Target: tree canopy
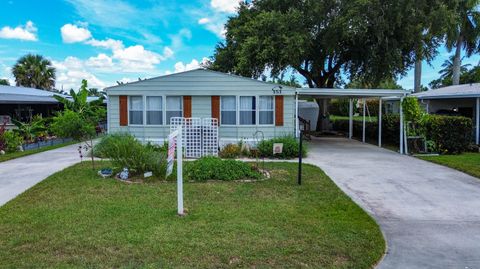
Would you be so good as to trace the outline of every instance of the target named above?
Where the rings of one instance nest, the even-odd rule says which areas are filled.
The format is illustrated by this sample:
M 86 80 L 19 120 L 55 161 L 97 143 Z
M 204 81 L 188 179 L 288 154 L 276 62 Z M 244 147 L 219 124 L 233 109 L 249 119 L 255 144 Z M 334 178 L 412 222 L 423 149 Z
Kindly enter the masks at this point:
M 221 71 L 257 78 L 268 68 L 274 77 L 289 69 L 293 70 L 304 77 L 309 87 L 334 87 L 339 80 L 341 71 L 351 79 L 360 79 L 376 85 L 386 78 L 390 78 L 405 74 L 406 70 L 413 65 L 419 44 L 424 58 L 433 55 L 439 42 L 438 34 L 449 8 L 448 1 L 423 1 L 405 0 L 369 1 L 361 0 L 341 0 L 337 1 L 315 0 L 255 0 L 247 4 L 241 4 L 237 14 L 229 19 L 226 25 L 226 40 L 217 45 L 210 68 Z M 435 11 L 437 15 L 438 26 L 432 28 L 432 21 L 421 24 L 417 22 L 427 14 L 432 18 Z M 429 27 L 434 29 L 429 32 L 424 29 Z
M 0 85 L 2 85 L 9 86 L 10 84 L 8 80 L 6 79 L 0 79 Z
M 52 90 L 55 85 L 56 71 L 51 62 L 47 59 L 40 55 L 27 54 L 19 59 L 12 68 L 12 72 L 15 78 L 17 86 L 29 87 L 46 90 Z

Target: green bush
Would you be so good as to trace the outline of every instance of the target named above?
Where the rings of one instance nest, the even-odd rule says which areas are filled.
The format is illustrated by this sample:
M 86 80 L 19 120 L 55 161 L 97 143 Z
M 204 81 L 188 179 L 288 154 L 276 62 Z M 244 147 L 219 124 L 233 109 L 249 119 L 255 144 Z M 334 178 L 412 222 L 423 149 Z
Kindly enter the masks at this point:
M 95 146 L 94 151 L 95 156 L 103 158 L 110 158 L 113 164 L 119 168 L 128 167 L 135 175 L 135 173 L 139 174 L 148 171 L 152 171 L 154 175 L 162 179 L 165 179 L 166 167 L 166 151 L 160 149 L 160 147 L 155 147 L 151 145 L 144 145 L 132 136 L 133 135 L 122 133 L 108 135 L 102 138 L 100 142 Z
M 332 99 L 329 104 L 329 112 L 331 115 L 344 116 L 348 116 L 349 114 L 349 100 L 345 98 L 341 98 L 343 99 Z M 354 99 L 353 106 L 354 110 L 353 113 L 356 113 L 357 101 L 358 100 Z
M 8 152 L 14 152 L 18 150 L 18 147 L 22 145 L 23 141 L 24 141 L 22 136 L 21 136 L 15 132 L 11 131 L 7 131 L 3 133 L 2 137 L 5 144 L 5 151 Z
M 441 153 L 457 154 L 468 150 L 472 140 L 472 136 L 473 128 L 472 121 L 470 118 L 455 116 L 429 115 L 425 126 L 427 134 L 427 138 L 431 140 L 435 143 L 437 150 Z
M 238 158 L 242 153 L 241 147 L 239 145 L 235 144 L 227 144 L 227 145 L 223 147 L 219 153 L 219 156 L 222 158 L 229 158 L 233 159 L 234 158 Z
M 422 125 L 425 125 L 426 135 L 427 143 L 430 148 L 434 147 L 441 153 L 460 153 L 468 150 L 472 140 L 472 135 L 473 129 L 471 119 L 463 117 L 436 115 L 427 115 L 422 121 Z M 382 140 L 384 144 L 399 145 L 400 129 L 400 116 L 389 114 L 382 117 Z M 378 139 L 378 123 L 374 122 L 366 122 L 366 136 L 367 140 L 374 141 Z M 348 133 L 348 120 L 338 120 L 336 119 L 332 121 L 334 130 Z M 353 120 L 353 136 L 357 138 L 362 138 L 362 121 L 357 121 Z
M 399 115 L 388 114 L 382 116 L 382 140 L 384 144 L 399 145 L 399 134 L 400 130 L 399 128 L 400 120 Z M 370 122 L 366 121 L 366 139 L 372 141 L 378 140 L 378 122 Z M 334 130 L 342 132 L 348 135 L 349 128 L 349 124 L 348 120 L 342 119 L 333 119 L 332 122 Z M 360 120 L 353 120 L 353 137 L 362 138 L 363 126 L 362 128 L 363 122 Z
M 299 141 L 292 136 L 287 136 L 265 140 L 260 141 L 257 146 L 261 157 L 269 157 L 285 159 L 294 158 L 298 157 L 299 145 Z M 273 143 L 283 143 L 283 152 L 280 154 L 273 154 Z M 307 152 L 305 144 L 303 144 L 302 151 L 302 155 L 305 156 Z
M 197 181 L 216 180 L 220 180 L 229 181 L 243 179 L 259 179 L 263 176 L 249 164 L 244 162 L 233 160 L 223 160 L 217 157 L 210 156 L 206 156 L 192 162 L 185 167 L 186 173 L 186 177 L 191 180 Z

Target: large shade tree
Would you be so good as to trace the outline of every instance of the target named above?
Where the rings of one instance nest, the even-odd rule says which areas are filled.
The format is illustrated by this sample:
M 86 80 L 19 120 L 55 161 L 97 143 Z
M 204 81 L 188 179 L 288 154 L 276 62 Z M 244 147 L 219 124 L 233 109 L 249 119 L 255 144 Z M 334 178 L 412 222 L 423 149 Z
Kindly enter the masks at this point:
M 479 43 L 480 29 L 479 25 L 480 21 L 480 13 L 478 9 L 480 2 L 480 0 L 459 0 L 453 13 L 455 22 L 450 25 L 446 35 L 446 42 L 447 48 L 451 51 L 455 47 L 455 51 L 453 63 L 453 68 L 452 81 L 453 85 L 457 85 L 460 83 L 462 51 L 464 49 L 468 58 L 473 54 L 479 51 L 480 41 Z
M 432 9 L 432 6 L 424 5 L 417 7 L 415 0 L 389 0 L 381 1 L 347 0 L 332 1 L 322 0 L 255 0 L 250 3 L 240 5 L 238 13 L 229 19 L 226 25 L 226 41 L 217 45 L 210 67 L 217 70 L 258 78 L 267 68 L 274 77 L 289 69 L 303 76 L 308 87 L 335 87 L 342 72 L 351 79 L 358 79 L 377 84 L 384 79 L 404 74 L 415 61 L 415 50 L 423 32 L 412 25 L 412 20 L 422 17 L 411 13 L 414 8 Z M 434 38 L 423 38 L 421 44 L 423 51 L 430 51 L 438 45 Z
M 46 90 L 51 90 L 54 88 L 56 75 L 55 74 L 55 69 L 52 65 L 52 62 L 40 55 L 27 54 L 19 59 L 15 64 L 12 69 L 13 76 L 14 76 L 16 81 L 16 85 L 19 86 L 29 87 Z

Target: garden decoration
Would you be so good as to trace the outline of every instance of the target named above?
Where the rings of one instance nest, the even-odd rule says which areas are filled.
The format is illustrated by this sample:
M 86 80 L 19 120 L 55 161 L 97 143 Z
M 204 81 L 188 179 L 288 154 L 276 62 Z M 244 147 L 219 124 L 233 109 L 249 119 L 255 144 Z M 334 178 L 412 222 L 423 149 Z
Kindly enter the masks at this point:
M 98 171 L 98 173 L 102 178 L 106 178 L 111 176 L 113 173 L 112 169 L 108 168 L 103 168 L 105 169 L 100 169 L 102 170 Z
M 254 134 L 255 144 L 257 148 L 256 149 L 254 152 L 256 161 L 255 165 L 258 170 L 259 166 L 258 168 L 259 158 L 259 152 L 258 147 L 259 143 L 265 139 L 264 137 L 264 133 L 261 131 L 256 131 Z M 262 170 L 265 170 L 265 163 L 263 155 L 262 158 Z
M 127 180 L 129 176 L 129 172 L 128 168 L 124 167 L 126 168 L 123 168 L 122 172 L 119 173 L 119 178 L 122 180 Z

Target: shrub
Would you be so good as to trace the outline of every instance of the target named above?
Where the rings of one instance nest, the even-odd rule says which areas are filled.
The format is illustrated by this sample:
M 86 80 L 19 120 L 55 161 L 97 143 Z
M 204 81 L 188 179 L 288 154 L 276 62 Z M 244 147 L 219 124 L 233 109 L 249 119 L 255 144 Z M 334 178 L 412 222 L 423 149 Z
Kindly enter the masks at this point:
M 22 145 L 23 141 L 24 141 L 22 136 L 21 136 L 15 132 L 11 131 L 7 131 L 3 133 L 2 137 L 5 144 L 5 151 L 8 152 L 14 152 L 18 150 L 18 147 Z
M 427 138 L 431 140 L 435 143 L 437 150 L 443 153 L 457 154 L 468 150 L 472 140 L 472 134 L 473 128 L 472 121 L 470 118 L 454 116 L 429 115 L 425 125 Z
M 272 157 L 284 159 L 293 158 L 298 157 L 299 143 L 297 139 L 291 136 L 284 136 L 286 137 L 272 138 L 274 139 L 264 140 L 260 141 L 257 146 L 261 157 Z M 273 154 L 273 143 L 283 143 L 283 152 L 280 154 Z M 306 147 L 303 143 L 302 152 L 303 156 L 306 156 Z
M 374 116 L 378 116 L 379 99 L 366 99 L 366 103 L 367 107 L 366 115 Z M 363 105 L 360 105 L 360 107 L 358 109 L 359 114 L 362 115 L 363 113 Z M 347 110 L 347 115 L 345 116 L 348 116 L 348 112 Z
M 227 144 L 227 145 L 223 147 L 219 153 L 219 156 L 222 158 L 237 158 L 242 154 L 240 145 L 234 144 Z
M 331 115 L 344 116 L 348 116 L 349 114 L 349 100 L 345 98 L 341 98 L 343 99 L 332 99 L 329 104 L 329 112 Z M 357 101 L 355 98 L 354 101 L 353 105 L 354 109 L 353 113 L 356 113 Z
M 186 166 L 186 177 L 191 180 L 199 181 L 214 180 L 220 180 L 229 181 L 243 179 L 260 179 L 262 175 L 249 164 L 244 162 L 233 160 L 223 160 L 217 157 L 207 156 L 194 161 Z
M 388 114 L 382 116 L 382 140 L 384 144 L 399 145 L 399 134 L 400 130 L 399 128 L 400 120 L 399 115 Z M 378 139 L 378 122 L 370 122 L 366 121 L 366 139 L 369 140 L 374 141 Z M 349 130 L 349 124 L 348 120 L 342 119 L 332 119 L 333 129 L 347 134 Z M 362 138 L 362 120 L 353 120 L 353 137 Z
M 165 179 L 166 167 L 166 152 L 162 151 L 158 148 L 151 145 L 144 145 L 134 137 L 131 135 L 123 133 L 119 133 L 115 134 L 111 134 L 104 137 L 102 139 L 95 147 L 95 156 L 111 159 L 112 163 L 120 168 L 127 167 L 134 173 L 143 173 L 147 171 L 152 171 L 154 175 L 162 179 Z

